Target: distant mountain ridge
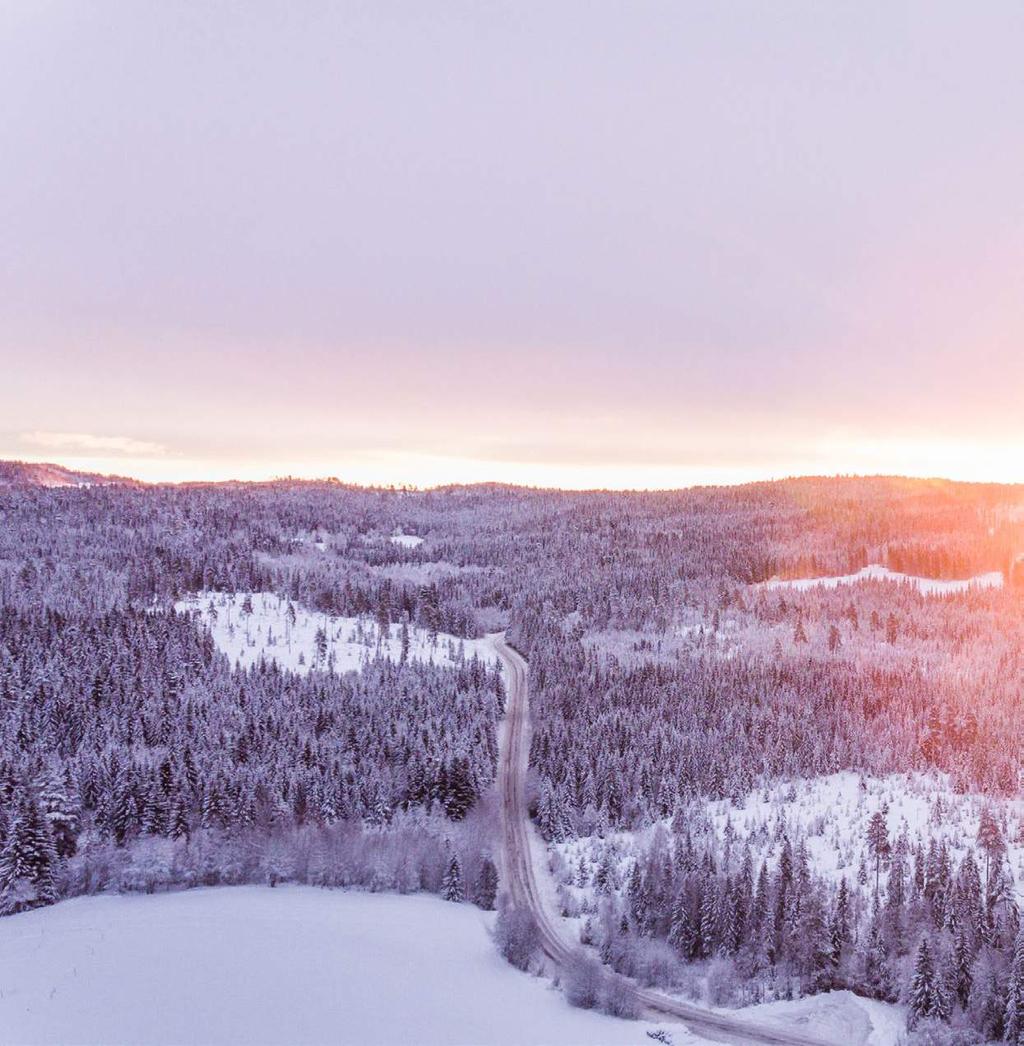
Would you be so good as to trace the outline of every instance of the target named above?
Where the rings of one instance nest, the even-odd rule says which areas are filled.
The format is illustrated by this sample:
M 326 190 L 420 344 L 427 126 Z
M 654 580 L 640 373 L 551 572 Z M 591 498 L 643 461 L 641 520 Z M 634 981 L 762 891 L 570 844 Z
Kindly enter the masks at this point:
M 76 471 L 63 466 L 51 463 L 35 463 L 16 461 L 0 461 L 0 485 L 29 485 L 50 488 L 76 488 L 97 485 L 125 484 L 135 486 L 143 486 L 142 482 L 131 478 Z
M 434 494 L 469 497 L 517 493 L 554 494 L 582 497 L 595 495 L 655 498 L 683 494 L 696 497 L 729 491 L 756 499 L 772 499 L 785 493 L 800 502 L 827 496 L 844 499 L 866 499 L 884 504 L 889 499 L 912 495 L 959 500 L 965 498 L 979 499 L 1003 521 L 1024 524 L 1024 483 L 966 481 L 939 477 L 927 478 L 895 475 L 817 474 L 665 489 L 590 489 L 539 487 L 492 481 L 442 484 L 426 488 L 355 483 L 326 475 L 317 478 L 282 475 L 256 479 L 191 479 L 149 482 L 135 477 L 79 471 L 60 464 L 0 459 L 0 487 L 16 485 L 55 488 L 122 485 L 137 488 L 164 486 L 183 488 L 236 488 L 271 489 L 281 487 L 315 488 L 324 486 L 348 491 Z M 1014 504 L 1003 504 L 1009 496 Z

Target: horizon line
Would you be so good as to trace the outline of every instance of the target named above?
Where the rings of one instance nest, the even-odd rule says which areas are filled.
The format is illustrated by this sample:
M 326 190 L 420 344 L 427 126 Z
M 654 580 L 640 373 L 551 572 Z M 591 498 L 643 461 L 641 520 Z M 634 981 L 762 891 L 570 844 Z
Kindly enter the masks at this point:
M 136 475 L 91 470 L 53 460 L 0 459 L 0 466 L 19 466 L 34 469 L 53 469 L 75 476 L 100 479 L 110 485 L 125 484 L 155 488 L 241 485 L 256 486 L 284 483 L 324 484 L 369 491 L 426 493 L 454 488 L 475 488 L 492 487 L 546 493 L 587 494 L 650 494 L 737 488 L 818 480 L 895 480 L 979 487 L 1024 488 L 1024 480 L 965 479 L 941 475 L 919 475 L 895 472 L 790 472 L 765 476 L 667 486 L 612 486 L 572 487 L 512 482 L 498 479 L 460 480 L 427 484 L 384 482 L 366 483 L 327 474 L 305 475 L 271 473 L 257 478 L 224 477 L 220 478 L 186 478 L 171 480 L 148 480 Z

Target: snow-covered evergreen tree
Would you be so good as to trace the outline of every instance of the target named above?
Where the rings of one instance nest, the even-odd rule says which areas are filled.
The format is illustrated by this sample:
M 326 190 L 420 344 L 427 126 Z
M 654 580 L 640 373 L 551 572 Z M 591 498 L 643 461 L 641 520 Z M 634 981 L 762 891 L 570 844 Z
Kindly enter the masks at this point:
M 17 806 L 0 858 L 0 914 L 8 914 L 52 903 L 56 900 L 54 868 L 57 859 L 50 828 L 33 795 L 24 790 Z
M 55 769 L 44 777 L 39 790 L 39 805 L 50 827 L 57 856 L 63 858 L 73 857 L 77 848 L 77 839 L 80 826 L 80 808 L 71 777 L 69 768 L 62 774 Z
M 915 959 L 913 975 L 909 986 L 908 1001 L 911 1023 L 927 1018 L 946 1019 L 950 1013 L 944 985 L 937 969 L 932 947 L 925 936 L 920 942 Z
M 489 856 L 484 856 L 477 879 L 474 899 L 475 903 L 481 908 L 488 911 L 494 910 L 496 905 L 499 883 L 498 873 L 495 864 Z
M 441 897 L 449 902 L 461 903 L 465 898 L 461 865 L 457 855 L 453 853 L 450 859 L 441 884 Z
M 1006 1001 L 1004 1011 L 1004 1040 L 1017 1046 L 1024 1043 L 1024 929 L 1016 937 L 1006 992 Z

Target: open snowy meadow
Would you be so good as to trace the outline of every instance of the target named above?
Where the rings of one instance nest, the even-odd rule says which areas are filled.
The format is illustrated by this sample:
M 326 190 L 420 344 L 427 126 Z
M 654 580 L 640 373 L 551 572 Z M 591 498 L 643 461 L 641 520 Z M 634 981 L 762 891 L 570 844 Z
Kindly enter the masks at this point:
M 763 583 L 762 587 L 768 590 L 791 590 L 803 592 L 816 588 L 834 589 L 843 586 L 872 582 L 885 582 L 914 588 L 923 595 L 944 596 L 978 590 L 1004 587 L 1004 574 L 998 571 L 989 572 L 965 579 L 942 579 L 923 577 L 895 571 L 879 564 L 872 564 L 853 574 L 848 575 L 789 579 L 773 578 Z
M 76 899 L 4 920 L 0 934 L 0 1042 L 7 1044 L 335 1044 L 341 1046 L 384 1044 L 598 1044 L 640 1046 L 652 1026 L 573 1009 L 548 981 L 516 971 L 496 953 L 488 933 L 493 915 L 423 896 L 401 896 L 292 887 L 236 887 L 140 896 L 101 896 Z M 670 1039 L 677 1046 L 702 1041 L 673 1026 Z
M 338 616 L 311 611 L 273 593 L 240 593 L 202 592 L 178 602 L 174 608 L 179 612 L 196 614 L 211 633 L 217 647 L 227 655 L 233 666 L 250 667 L 262 661 L 277 663 L 280 668 L 301 673 L 328 668 L 337 672 L 358 671 L 371 659 L 380 657 L 394 661 L 405 659 L 449 667 L 476 656 L 493 663 L 495 654 L 487 639 L 468 639 L 430 631 L 413 625 L 391 624 L 386 631 L 371 617 Z
M 1005 864 L 1019 902 L 1024 888 L 1024 800 L 957 793 L 946 774 L 922 773 L 877 777 L 846 771 L 815 779 L 780 783 L 761 789 L 737 800 L 710 800 L 695 804 L 686 821 L 687 830 L 694 839 L 721 840 L 721 858 L 728 871 L 737 871 L 748 845 L 757 861 L 776 856 L 785 837 L 795 846 L 804 845 L 812 872 L 837 884 L 843 879 L 871 883 L 874 867 L 867 840 L 869 823 L 876 813 L 882 814 L 891 839 L 906 838 L 911 852 L 933 840 L 944 844 L 953 863 L 957 865 L 976 844 L 982 813 L 989 812 L 998 824 L 1006 841 Z M 651 845 L 655 831 L 671 833 L 671 818 L 643 830 L 580 838 L 551 845 L 552 860 L 563 889 L 579 899 L 592 898 L 592 889 L 578 886 L 581 859 L 590 881 L 603 860 L 615 865 L 619 880 L 624 882 L 639 851 Z

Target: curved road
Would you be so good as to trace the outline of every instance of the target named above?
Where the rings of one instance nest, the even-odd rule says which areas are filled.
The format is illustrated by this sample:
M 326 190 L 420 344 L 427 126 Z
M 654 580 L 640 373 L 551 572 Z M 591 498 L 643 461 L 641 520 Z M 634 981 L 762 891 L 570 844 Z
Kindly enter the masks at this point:
M 498 784 L 501 800 L 501 857 L 503 886 L 516 904 L 531 911 L 539 928 L 542 951 L 555 969 L 564 965 L 580 948 L 579 943 L 563 934 L 560 917 L 553 902 L 538 881 L 537 869 L 545 866 L 545 861 L 534 861 L 534 853 L 543 854 L 543 845 L 530 822 L 525 796 L 525 783 L 529 753 L 527 665 L 522 656 L 505 642 L 503 633 L 490 637 L 496 652 L 506 668 L 507 696 L 506 716 L 499 753 Z M 634 990 L 643 1015 L 648 1018 L 681 1021 L 694 1033 L 714 1041 L 775 1046 L 832 1046 L 826 1040 L 763 1024 L 757 1024 L 699 1008 L 637 985 Z

